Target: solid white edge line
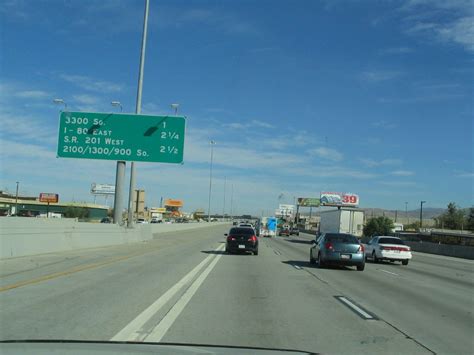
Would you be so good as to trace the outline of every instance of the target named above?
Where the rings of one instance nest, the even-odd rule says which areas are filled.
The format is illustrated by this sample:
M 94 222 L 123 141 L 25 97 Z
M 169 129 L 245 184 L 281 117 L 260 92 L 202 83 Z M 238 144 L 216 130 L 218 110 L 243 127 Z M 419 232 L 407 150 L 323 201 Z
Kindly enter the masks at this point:
M 303 269 L 299 266 L 294 264 L 293 263 L 294 268 L 298 269 L 299 270 Z
M 374 317 L 369 314 L 359 307 L 344 297 L 339 297 L 339 299 L 347 305 L 358 313 L 362 315 L 364 318 L 369 319 L 373 319 Z
M 166 315 L 160 322 L 151 332 L 145 339 L 148 342 L 160 342 L 167 332 L 171 327 L 176 320 L 207 277 L 222 256 L 223 255 L 217 255 L 214 259 L 192 284 L 186 291 L 183 295 Z
M 209 260 L 215 257 L 215 255 L 209 255 L 199 264 L 174 285 L 134 319 L 113 337 L 112 336 L 111 341 L 142 341 L 145 335 L 141 331 L 142 327 L 177 293 L 189 282 L 193 279 L 198 272 L 209 262 Z M 220 244 L 214 251 L 219 251 L 224 248 L 224 244 Z

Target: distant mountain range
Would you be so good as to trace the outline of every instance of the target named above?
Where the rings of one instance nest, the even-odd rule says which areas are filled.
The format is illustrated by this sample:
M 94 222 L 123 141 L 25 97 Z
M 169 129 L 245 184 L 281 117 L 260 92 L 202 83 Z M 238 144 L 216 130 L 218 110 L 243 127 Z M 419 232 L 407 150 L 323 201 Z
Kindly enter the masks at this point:
M 372 217 L 385 216 L 395 220 L 395 218 L 403 223 L 407 223 L 405 222 L 407 216 L 410 221 L 412 220 L 414 221 L 419 219 L 420 213 L 420 209 L 408 210 L 407 213 L 403 210 L 390 210 L 378 208 L 361 208 L 365 213 L 366 217 Z M 432 219 L 439 216 L 448 210 L 444 208 L 432 208 L 428 207 L 423 209 L 423 219 Z M 307 209 L 304 209 L 301 214 L 307 216 L 309 213 Z M 317 216 L 319 215 L 319 211 L 313 211 L 312 215 Z M 467 214 L 469 211 L 468 207 L 462 210 Z

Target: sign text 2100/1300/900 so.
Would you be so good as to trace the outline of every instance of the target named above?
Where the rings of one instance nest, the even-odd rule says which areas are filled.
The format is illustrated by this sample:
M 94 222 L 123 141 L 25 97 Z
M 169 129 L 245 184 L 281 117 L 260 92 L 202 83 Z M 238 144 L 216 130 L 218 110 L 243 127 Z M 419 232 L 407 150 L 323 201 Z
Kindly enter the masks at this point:
M 182 163 L 183 159 L 185 128 L 185 117 L 179 116 L 156 116 L 121 114 L 77 112 L 62 112 L 60 116 L 58 147 L 57 157 L 116 160 L 173 163 Z

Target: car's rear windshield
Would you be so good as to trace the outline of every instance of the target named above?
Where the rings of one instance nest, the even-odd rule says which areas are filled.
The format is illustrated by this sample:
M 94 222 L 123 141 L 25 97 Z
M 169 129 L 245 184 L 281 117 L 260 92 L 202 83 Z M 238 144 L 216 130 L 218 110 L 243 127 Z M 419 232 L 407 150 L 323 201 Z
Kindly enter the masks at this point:
M 378 244 L 391 244 L 404 245 L 404 242 L 401 240 L 397 238 L 379 238 Z
M 327 234 L 325 238 L 325 241 L 336 243 L 353 244 L 357 244 L 359 243 L 358 239 L 354 236 L 349 234 Z
M 234 235 L 252 235 L 254 234 L 254 230 L 253 229 L 248 227 L 243 227 L 245 228 L 233 228 L 231 229 L 229 234 Z

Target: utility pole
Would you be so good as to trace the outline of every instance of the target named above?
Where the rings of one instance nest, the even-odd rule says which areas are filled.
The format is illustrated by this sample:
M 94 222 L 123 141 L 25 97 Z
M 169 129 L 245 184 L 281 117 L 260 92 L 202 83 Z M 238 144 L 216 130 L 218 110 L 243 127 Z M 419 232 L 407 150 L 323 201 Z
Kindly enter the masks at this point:
M 209 143 L 210 145 L 210 171 L 209 190 L 208 210 L 208 222 L 212 221 L 211 220 L 210 215 L 211 201 L 212 181 L 212 177 L 213 157 L 213 146 L 217 143 L 211 139 Z
M 19 185 L 19 181 L 17 181 L 16 184 L 16 190 L 15 207 L 15 216 L 18 216 L 18 201 Z
M 144 73 L 145 52 L 146 48 L 147 29 L 149 9 L 149 0 L 145 0 L 145 6 L 144 19 L 142 39 L 140 60 L 139 71 L 138 86 L 137 90 L 136 107 L 136 113 L 137 115 L 141 113 L 142 90 Z M 130 182 L 129 192 L 128 215 L 127 225 L 129 228 L 133 228 L 133 201 L 135 186 L 135 163 L 131 161 Z
M 233 217 L 233 183 L 231 186 L 231 200 L 230 205 L 231 203 L 230 210 L 230 217 L 232 221 Z
M 420 230 L 422 227 L 423 211 L 423 204 L 427 202 L 425 201 L 420 201 Z
M 223 204 L 223 208 L 222 217 L 224 221 L 225 210 L 226 198 L 226 175 L 224 178 L 224 193 Z
M 405 205 L 406 219 L 407 222 L 405 223 L 409 224 L 408 209 L 407 210 L 408 202 L 405 202 Z

